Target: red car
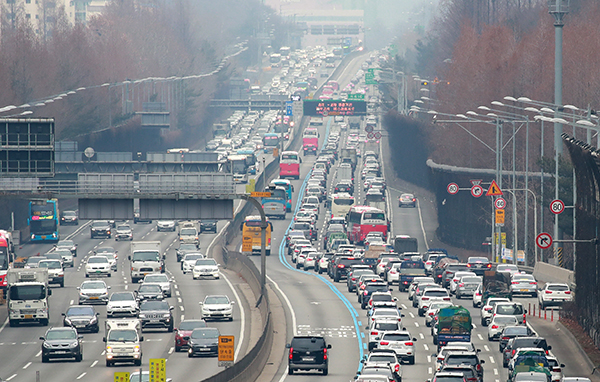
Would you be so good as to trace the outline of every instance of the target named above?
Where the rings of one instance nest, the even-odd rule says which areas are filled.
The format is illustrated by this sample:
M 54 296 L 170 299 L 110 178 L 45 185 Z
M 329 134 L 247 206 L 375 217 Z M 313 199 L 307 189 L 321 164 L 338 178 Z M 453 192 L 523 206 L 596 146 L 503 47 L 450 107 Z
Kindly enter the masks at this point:
M 195 320 L 185 320 L 180 323 L 179 327 L 175 329 L 175 351 L 178 352 L 184 348 L 188 348 L 188 343 L 189 337 L 194 329 L 207 327 L 206 321 L 197 319 Z

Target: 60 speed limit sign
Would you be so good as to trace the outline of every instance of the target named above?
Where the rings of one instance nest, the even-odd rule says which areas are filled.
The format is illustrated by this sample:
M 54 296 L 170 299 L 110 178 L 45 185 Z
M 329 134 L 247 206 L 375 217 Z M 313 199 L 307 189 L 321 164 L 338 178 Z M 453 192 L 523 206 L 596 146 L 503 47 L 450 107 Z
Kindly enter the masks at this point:
M 504 198 L 497 198 L 494 203 L 496 209 L 504 209 L 506 206 L 506 202 Z

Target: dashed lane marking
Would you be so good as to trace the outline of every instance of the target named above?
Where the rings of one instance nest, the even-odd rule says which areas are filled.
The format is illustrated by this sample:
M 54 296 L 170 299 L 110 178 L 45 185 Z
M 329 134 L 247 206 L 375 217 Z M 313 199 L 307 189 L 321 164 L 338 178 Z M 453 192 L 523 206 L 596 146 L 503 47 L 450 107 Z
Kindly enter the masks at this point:
M 491 363 L 493 364 L 497 363 L 496 362 L 493 356 L 489 356 L 490 360 Z
M 42 352 L 40 349 L 37 354 L 36 352 L 35 358 L 36 356 L 36 358 L 40 356 Z
M 174 351 L 174 347 L 171 347 L 168 352 L 169 355 L 173 353 Z
M 14 374 L 8 378 L 7 377 L 7 381 L 11 381 L 13 379 L 18 375 L 16 374 Z
M 409 314 L 411 318 L 415 318 L 414 314 L 411 312 L 409 312 Z
M 83 377 L 88 373 L 84 372 L 83 373 L 79 375 L 76 379 L 79 380 L 83 378 Z
M 479 340 L 483 341 L 483 336 L 481 334 L 477 334 L 479 339 Z
M 419 333 L 420 338 L 423 339 L 424 339 L 424 334 L 423 333 Z
M 23 366 L 22 369 L 27 369 L 32 363 L 33 362 L 29 362 Z
M 94 367 L 98 362 L 98 360 L 95 360 L 90 366 L 90 367 Z
M 425 351 L 429 351 L 429 348 L 427 344 L 423 344 Z
M 498 375 L 499 374 L 498 369 L 494 368 L 496 369 L 493 369 L 494 373 L 494 375 Z
M 429 367 L 428 370 L 428 374 L 433 374 L 433 371 L 431 367 Z
M 180 309 L 183 313 L 184 309 L 185 311 L 184 306 L 179 306 Z
M 489 352 L 490 351 L 488 346 L 486 345 L 484 345 L 484 348 L 486 352 Z

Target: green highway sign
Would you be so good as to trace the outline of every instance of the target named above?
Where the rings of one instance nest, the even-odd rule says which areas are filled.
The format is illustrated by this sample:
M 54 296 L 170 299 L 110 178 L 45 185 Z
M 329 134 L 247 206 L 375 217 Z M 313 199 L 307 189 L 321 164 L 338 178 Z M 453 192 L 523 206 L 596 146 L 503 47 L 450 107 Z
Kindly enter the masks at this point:
M 347 97 L 348 100 L 363 100 L 365 99 L 365 95 L 364 94 L 356 93 L 349 93 Z
M 366 72 L 368 73 L 365 73 L 365 83 L 368 85 L 372 84 L 376 84 L 379 83 L 375 80 L 375 76 L 374 73 L 370 72 Z

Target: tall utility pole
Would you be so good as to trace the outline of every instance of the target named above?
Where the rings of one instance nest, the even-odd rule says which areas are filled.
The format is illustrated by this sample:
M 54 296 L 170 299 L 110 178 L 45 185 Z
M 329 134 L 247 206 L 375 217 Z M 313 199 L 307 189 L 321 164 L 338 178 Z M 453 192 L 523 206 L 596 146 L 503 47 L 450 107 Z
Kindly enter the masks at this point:
M 555 83 L 554 102 L 556 109 L 557 113 L 562 104 L 562 62 L 563 50 L 562 52 L 564 18 L 568 12 L 570 0 L 549 0 L 548 2 L 550 15 L 554 16 L 555 38 Z M 562 155 L 562 140 L 561 136 L 563 131 L 562 124 L 555 122 L 554 125 L 555 166 L 555 199 L 559 199 L 559 160 Z M 563 248 L 560 242 L 563 238 L 563 232 L 559 228 L 559 223 L 558 214 L 555 215 L 554 236 L 554 248 L 555 262 L 562 266 Z

